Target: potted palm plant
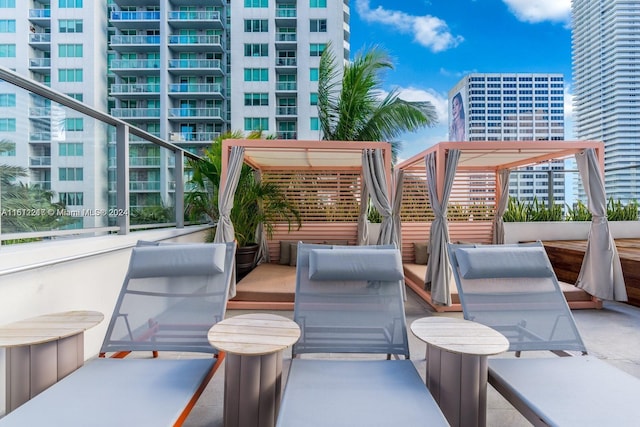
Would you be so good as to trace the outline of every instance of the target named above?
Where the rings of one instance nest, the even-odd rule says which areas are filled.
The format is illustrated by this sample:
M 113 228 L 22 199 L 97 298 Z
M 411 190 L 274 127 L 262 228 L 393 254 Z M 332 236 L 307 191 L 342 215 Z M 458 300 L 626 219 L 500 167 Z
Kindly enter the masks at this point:
M 255 171 L 245 163 L 242 168 L 231 214 L 231 220 L 234 226 L 237 244 L 236 261 L 239 279 L 255 267 L 258 248 L 256 240 L 256 230 L 261 223 L 268 237 L 272 237 L 275 223 L 287 221 L 290 229 L 295 222 L 300 229 L 301 223 L 300 215 L 294 204 L 290 202 L 275 184 L 256 179 Z M 187 193 L 185 204 L 189 218 L 193 219 L 205 217 L 215 224 L 218 219 L 218 196 L 220 188 L 220 179 L 222 152 L 222 141 L 229 138 L 238 139 L 245 137 L 241 132 L 231 132 L 219 136 L 204 153 L 203 160 L 189 162 L 193 173 L 190 183 L 194 188 Z M 252 132 L 248 138 L 258 139 L 262 137 L 262 132 Z M 215 233 L 213 229 L 206 240 L 212 241 Z

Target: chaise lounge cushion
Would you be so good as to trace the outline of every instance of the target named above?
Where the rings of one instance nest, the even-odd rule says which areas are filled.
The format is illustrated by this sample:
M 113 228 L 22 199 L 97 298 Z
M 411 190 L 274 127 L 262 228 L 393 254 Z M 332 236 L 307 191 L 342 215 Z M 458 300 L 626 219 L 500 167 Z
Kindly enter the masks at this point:
M 490 246 L 492 247 L 459 248 L 455 249 L 455 254 L 462 277 L 466 279 L 477 279 L 519 277 L 548 277 L 554 274 L 549 265 L 543 247 L 520 247 L 516 252 L 508 246 Z
M 316 280 L 370 280 L 393 281 L 403 279 L 402 263 L 399 251 L 395 249 L 379 249 L 375 250 L 369 249 L 354 250 L 330 249 L 312 249 L 309 254 L 309 279 Z M 344 262 L 347 253 L 349 262 Z

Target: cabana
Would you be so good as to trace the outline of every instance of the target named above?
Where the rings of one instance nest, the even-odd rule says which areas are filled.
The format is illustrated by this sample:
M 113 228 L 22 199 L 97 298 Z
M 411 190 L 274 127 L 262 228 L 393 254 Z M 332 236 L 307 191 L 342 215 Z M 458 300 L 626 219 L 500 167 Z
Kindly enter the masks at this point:
M 233 198 L 242 162 L 251 166 L 262 180 L 276 184 L 284 193 L 288 200 L 293 201 L 301 215 L 302 228 L 290 227 L 286 222 L 275 224 L 272 236 L 266 236 L 265 230 L 258 230 L 257 234 L 260 247 L 258 265 L 231 290 L 228 309 L 293 309 L 295 289 L 295 253 L 298 241 L 339 245 L 369 244 L 367 217 L 368 199 L 383 216 L 379 237 L 371 237 L 372 243 L 399 245 L 399 232 L 392 214 L 391 181 L 391 146 L 386 142 L 229 139 L 223 141 L 222 168 L 222 179 L 219 204 L 220 216 L 215 241 L 232 241 L 235 237 L 229 215 L 233 204 Z
M 593 216 L 587 252 L 576 284 L 562 284 L 564 294 L 572 308 L 600 308 L 602 299 L 627 300 L 619 257 L 608 227 L 603 179 L 604 161 L 604 143 L 592 141 L 476 141 L 470 142 L 443 142 L 435 145 L 396 166 L 398 177 L 396 191 L 402 193 L 401 230 L 402 249 L 406 283 L 437 311 L 461 311 L 446 253 L 446 243 L 451 242 L 480 243 L 504 243 L 503 215 L 507 207 L 510 170 L 568 158 L 575 156 L 588 200 L 588 206 Z

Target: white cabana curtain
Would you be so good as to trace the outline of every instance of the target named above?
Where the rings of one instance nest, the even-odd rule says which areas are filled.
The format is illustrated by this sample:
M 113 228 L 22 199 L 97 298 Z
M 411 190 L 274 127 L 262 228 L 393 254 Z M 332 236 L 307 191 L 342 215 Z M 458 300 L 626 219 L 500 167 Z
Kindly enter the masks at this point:
M 460 155 L 460 150 L 449 150 L 446 159 L 445 178 L 442 198 L 438 200 L 437 185 L 436 152 L 429 153 L 425 158 L 429 198 L 435 217 L 431 225 L 428 247 L 429 251 L 429 259 L 426 272 L 425 283 L 430 283 L 431 296 L 433 303 L 451 306 L 451 298 L 450 287 L 453 280 L 450 263 L 447 254 L 447 245 L 449 238 L 447 216 L 447 207 Z
M 575 155 L 577 164 L 588 201 L 588 207 L 592 215 L 592 220 L 588 238 L 586 251 L 576 285 L 592 295 L 601 299 L 608 300 L 627 301 L 627 295 L 619 255 L 613 238 L 610 232 L 607 217 L 606 197 L 602 175 L 594 149 L 587 149 Z
M 263 223 L 261 221 L 257 227 L 254 238 L 259 247 L 258 252 L 256 255 L 256 264 L 266 263 L 270 262 L 267 237 L 266 234 L 266 230 Z M 256 182 L 260 183 L 262 180 L 261 174 L 259 170 L 254 170 L 254 175 Z M 259 207 L 260 211 L 263 211 L 263 205 L 262 201 L 259 201 Z
M 383 155 L 381 149 L 364 149 L 362 155 L 363 175 L 371 200 L 383 219 L 380 228 L 380 233 L 377 244 L 398 244 L 397 232 L 394 228 L 392 216 L 392 210 L 389 199 Z
M 509 185 L 510 169 L 503 169 L 498 172 L 498 183 L 501 193 L 501 197 L 496 206 L 496 211 L 494 219 L 493 236 L 493 244 L 504 244 L 504 224 L 503 217 L 508 205 L 509 195 Z
M 235 193 L 239 180 L 243 164 L 244 154 L 244 147 L 233 146 L 231 150 L 229 160 L 226 179 L 224 187 L 219 193 L 218 207 L 219 209 L 219 217 L 215 235 L 214 242 L 218 243 L 231 242 L 235 240 L 235 231 L 230 216 L 234 203 Z M 236 293 L 236 281 L 235 262 L 234 264 L 234 270 L 229 291 L 229 298 L 233 298 Z
M 394 173 L 393 199 L 392 212 L 392 217 L 394 229 L 396 232 L 396 239 L 397 247 L 402 250 L 401 220 L 400 214 L 401 212 L 402 199 L 403 195 L 404 170 L 396 169 Z
M 369 238 L 368 216 L 369 196 L 368 190 L 364 179 L 361 184 L 360 203 L 360 208 L 358 220 L 357 237 L 358 245 L 367 245 Z

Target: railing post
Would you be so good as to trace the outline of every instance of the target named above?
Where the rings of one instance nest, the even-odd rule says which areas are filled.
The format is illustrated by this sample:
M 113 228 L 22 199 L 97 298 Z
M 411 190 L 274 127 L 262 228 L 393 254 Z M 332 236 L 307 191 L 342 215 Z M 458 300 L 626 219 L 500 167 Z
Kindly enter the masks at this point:
M 123 214 L 117 215 L 117 224 L 119 228 L 118 234 L 128 234 L 130 231 L 130 219 L 129 182 L 129 126 L 125 124 L 120 124 L 116 126 L 116 187 L 117 191 L 116 206 L 118 212 Z
M 175 159 L 174 173 L 175 179 L 175 216 L 176 228 L 184 228 L 184 211 L 185 213 L 184 204 L 184 151 L 180 150 L 176 150 L 174 153 Z

